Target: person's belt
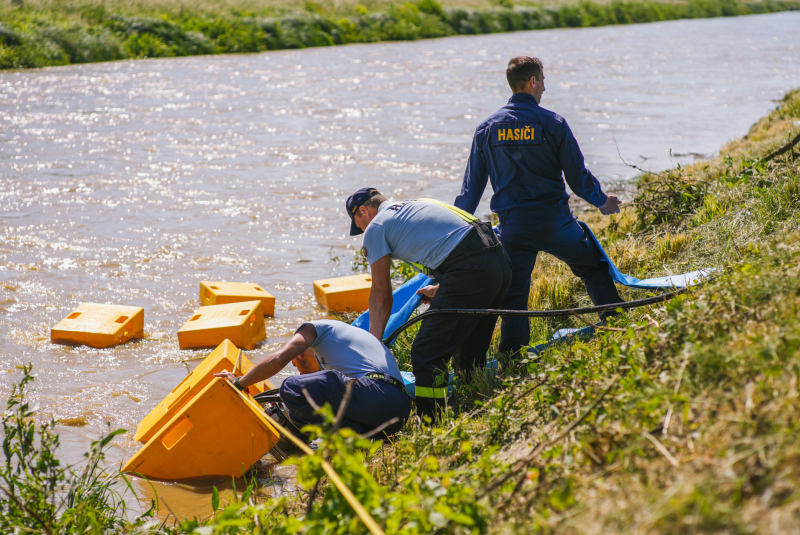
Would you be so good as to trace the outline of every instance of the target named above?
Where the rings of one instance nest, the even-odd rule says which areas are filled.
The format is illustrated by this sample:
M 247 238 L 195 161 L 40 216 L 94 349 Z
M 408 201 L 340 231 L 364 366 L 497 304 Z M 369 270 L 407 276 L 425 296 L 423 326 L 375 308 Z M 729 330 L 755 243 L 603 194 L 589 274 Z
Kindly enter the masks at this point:
M 392 385 L 399 389 L 407 395 L 408 393 L 403 382 L 388 374 L 377 372 L 370 372 L 365 375 L 365 377 L 370 378 L 381 380 Z
M 478 220 L 470 223 L 472 227 L 465 237 L 458 244 L 438 267 L 434 269 L 429 269 L 427 275 L 433 278 L 437 278 L 443 274 L 453 266 L 468 258 L 491 252 L 501 247 L 500 242 L 489 223 Z

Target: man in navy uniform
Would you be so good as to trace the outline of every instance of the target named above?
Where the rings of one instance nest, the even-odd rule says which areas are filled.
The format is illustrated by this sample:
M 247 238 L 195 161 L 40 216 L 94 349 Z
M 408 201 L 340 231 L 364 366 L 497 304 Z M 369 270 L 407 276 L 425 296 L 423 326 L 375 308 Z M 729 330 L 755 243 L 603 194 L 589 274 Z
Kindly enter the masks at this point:
M 531 275 L 538 251 L 544 251 L 567 263 L 575 275 L 582 279 L 589 295 L 595 305 L 618 303 L 622 301 L 597 246 L 577 222 L 569 207 L 564 178 L 575 194 L 597 207 L 605 215 L 619 213 L 619 200 L 614 196 L 607 196 L 594 176 L 586 168 L 577 142 L 564 117 L 538 106 L 545 88 L 543 65 L 538 58 L 520 56 L 509 60 L 506 75 L 513 94 L 506 105 L 477 127 L 461 190 L 454 205 L 470 213 L 476 210 L 489 178 L 494 192 L 490 206 L 499 218 L 499 238 L 512 263 L 512 279 L 502 309 L 527 310 Z M 499 351 L 512 354 L 530 344 L 529 319 L 503 317 Z M 601 320 L 614 313 L 601 313 Z
M 418 291 L 430 300 L 430 309 L 476 309 L 497 308 L 502 302 L 511 279 L 511 266 L 490 225 L 455 207 L 430 199 L 390 202 L 374 188 L 363 188 L 348 198 L 345 206 L 351 221 L 350 235 L 364 234 L 365 255 L 371 267 L 372 283 L 369 301 L 370 332 L 381 341 L 392 309 L 391 260 L 396 259 L 419 265 L 421 270 L 433 277 L 435 284 Z M 435 420 L 447 397 L 447 363 L 452 357 L 454 370 L 467 380 L 471 371 L 485 366 L 487 352 L 497 320 L 496 316 L 441 314 L 424 320 L 413 343 L 410 354 L 415 380 L 415 402 L 418 414 Z

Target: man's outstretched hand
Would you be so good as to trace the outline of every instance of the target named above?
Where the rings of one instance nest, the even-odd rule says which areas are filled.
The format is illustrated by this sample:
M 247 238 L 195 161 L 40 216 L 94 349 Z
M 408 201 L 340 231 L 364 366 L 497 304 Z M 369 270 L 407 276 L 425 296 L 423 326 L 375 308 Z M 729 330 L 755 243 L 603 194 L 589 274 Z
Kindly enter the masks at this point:
M 616 196 L 608 196 L 606 201 L 603 205 L 599 207 L 600 212 L 604 215 L 608 215 L 615 214 L 620 212 L 620 206 L 621 202 L 619 200 Z
M 232 385 L 236 379 L 236 375 L 234 373 L 226 371 L 222 371 L 224 372 L 216 373 L 213 375 L 216 377 L 223 377 L 227 379 Z

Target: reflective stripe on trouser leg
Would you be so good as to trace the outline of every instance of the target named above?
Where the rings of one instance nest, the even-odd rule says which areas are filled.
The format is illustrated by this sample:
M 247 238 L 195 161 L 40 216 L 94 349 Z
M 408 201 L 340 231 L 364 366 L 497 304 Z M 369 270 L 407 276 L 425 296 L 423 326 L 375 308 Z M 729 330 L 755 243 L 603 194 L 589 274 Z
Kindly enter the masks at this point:
M 440 388 L 433 388 L 429 387 L 415 386 L 415 397 L 426 398 L 442 399 L 446 399 L 448 394 L 448 387 Z
M 440 419 L 448 404 L 447 392 L 447 388 L 436 388 L 415 386 L 415 397 L 414 402 L 417 410 L 417 414 L 422 418 L 424 422 L 429 419 L 430 423 L 434 424 Z

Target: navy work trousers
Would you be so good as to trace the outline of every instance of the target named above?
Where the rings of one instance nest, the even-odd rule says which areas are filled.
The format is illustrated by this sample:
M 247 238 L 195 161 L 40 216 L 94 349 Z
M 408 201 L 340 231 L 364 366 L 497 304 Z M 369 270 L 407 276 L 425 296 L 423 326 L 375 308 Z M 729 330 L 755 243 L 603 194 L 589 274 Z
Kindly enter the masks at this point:
M 511 262 L 512 268 L 511 283 L 502 308 L 510 310 L 527 310 L 530 292 L 531 276 L 538 252 L 546 252 L 565 262 L 576 276 L 582 280 L 593 303 L 599 305 L 622 302 L 611 275 L 598 247 L 577 222 L 567 206 L 556 208 L 551 214 L 533 214 L 527 210 L 510 210 L 498 214 L 500 222 L 498 227 L 500 240 Z M 530 344 L 530 319 L 521 317 L 502 317 L 499 351 L 511 354 Z M 615 313 L 606 311 L 600 315 L 601 319 Z
M 411 403 L 407 394 L 395 386 L 380 379 L 363 377 L 355 379 L 351 399 L 341 425 L 352 429 L 360 434 L 367 434 L 396 416 L 400 421 L 388 426 L 379 436 L 388 436 L 398 432 L 402 428 L 410 413 Z M 323 370 L 318 372 L 289 377 L 281 385 L 280 396 L 288 411 L 291 421 L 300 428 L 306 425 L 320 425 L 323 420 L 315 411 L 304 396 L 303 389 L 307 390 L 310 396 L 318 406 L 330 404 L 335 415 L 344 396 L 347 382 L 352 379 L 335 370 Z

